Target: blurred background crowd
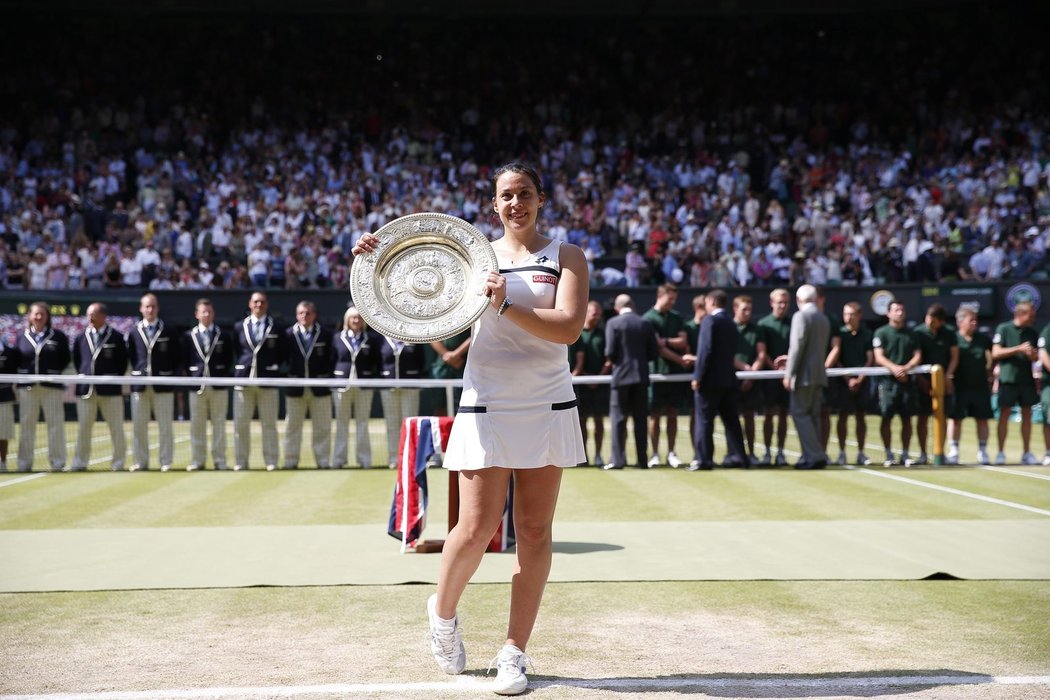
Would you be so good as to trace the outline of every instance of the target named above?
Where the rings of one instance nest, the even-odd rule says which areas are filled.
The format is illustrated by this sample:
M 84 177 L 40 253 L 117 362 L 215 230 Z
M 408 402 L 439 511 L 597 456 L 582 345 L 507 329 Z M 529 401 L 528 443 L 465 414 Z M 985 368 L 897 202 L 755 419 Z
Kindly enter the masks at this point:
M 45 23 L 15 18 L 0 51 L 7 69 L 0 81 L 10 99 L 0 113 L 0 284 L 5 289 L 345 288 L 356 238 L 408 212 L 439 211 L 461 216 L 492 237 L 502 233 L 490 206 L 489 170 L 510 158 L 524 158 L 541 168 L 549 201 L 542 224 L 547 234 L 583 246 L 592 265 L 592 285 L 638 287 L 671 281 L 686 286 L 825 285 L 1045 277 L 1050 223 L 1046 49 L 1036 26 L 1015 13 L 968 7 L 912 13 L 768 18 L 712 17 L 693 22 L 617 23 L 585 18 L 493 23 L 467 19 L 404 21 L 392 17 L 282 22 L 279 17 L 143 22 L 141 18 L 75 17 Z

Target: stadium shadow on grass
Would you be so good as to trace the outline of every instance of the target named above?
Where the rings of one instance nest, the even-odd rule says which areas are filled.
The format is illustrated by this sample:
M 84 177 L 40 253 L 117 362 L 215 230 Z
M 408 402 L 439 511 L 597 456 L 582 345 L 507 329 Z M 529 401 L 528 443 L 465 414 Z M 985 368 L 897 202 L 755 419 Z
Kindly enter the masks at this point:
M 695 694 L 710 697 L 745 698 L 770 698 L 875 697 L 911 694 L 921 690 L 939 687 L 991 685 L 999 683 L 995 677 L 985 674 L 947 669 L 876 670 L 875 671 L 810 674 L 678 674 L 649 677 L 579 679 L 537 675 L 531 676 L 531 688 L 564 687 L 592 689 L 630 694 L 659 693 Z

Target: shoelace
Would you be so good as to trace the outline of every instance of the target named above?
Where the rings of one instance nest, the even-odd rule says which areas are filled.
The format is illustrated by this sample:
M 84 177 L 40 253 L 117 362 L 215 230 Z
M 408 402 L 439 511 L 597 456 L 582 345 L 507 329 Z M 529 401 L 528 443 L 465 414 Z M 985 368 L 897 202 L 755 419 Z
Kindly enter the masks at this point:
M 457 624 L 449 633 L 441 633 L 435 630 L 429 630 L 425 633 L 424 637 L 428 644 L 436 641 L 440 647 L 442 653 L 447 659 L 451 660 L 456 653 L 456 632 L 462 633 L 462 627 Z
M 523 673 L 526 668 L 535 670 L 531 657 L 523 652 L 504 654 L 502 650 L 498 655 L 491 660 L 488 668 L 485 674 L 489 674 L 495 667 L 498 674 L 505 669 L 508 670 L 513 669 L 515 675 Z

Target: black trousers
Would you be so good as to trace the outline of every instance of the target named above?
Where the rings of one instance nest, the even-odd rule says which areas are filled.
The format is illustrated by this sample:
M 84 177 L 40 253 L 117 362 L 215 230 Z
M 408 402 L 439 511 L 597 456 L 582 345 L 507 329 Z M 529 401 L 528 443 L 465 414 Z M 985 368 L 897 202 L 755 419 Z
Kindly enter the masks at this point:
M 695 407 L 697 416 L 695 442 L 697 458 L 701 466 L 713 466 L 714 445 L 713 440 L 714 421 L 716 417 L 720 417 L 725 428 L 728 451 L 726 462 L 744 467 L 748 464 L 744 446 L 743 436 L 739 420 L 738 393 L 736 389 L 700 389 L 695 394 Z
M 627 462 L 625 450 L 627 432 L 626 425 L 628 417 L 632 419 L 638 466 L 645 466 L 647 462 L 647 447 L 648 386 L 643 384 L 634 384 L 610 388 L 610 419 L 612 430 L 612 448 L 611 463 L 617 466 L 625 466 Z

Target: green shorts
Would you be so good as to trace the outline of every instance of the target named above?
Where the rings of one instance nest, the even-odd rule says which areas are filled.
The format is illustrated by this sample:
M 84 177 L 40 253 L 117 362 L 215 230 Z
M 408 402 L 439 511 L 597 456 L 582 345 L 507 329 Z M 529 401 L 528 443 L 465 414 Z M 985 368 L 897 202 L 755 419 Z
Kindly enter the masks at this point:
M 1023 408 L 1031 407 L 1039 401 L 1034 385 L 1028 385 L 1004 384 L 1000 383 L 998 395 L 998 406 L 1000 410 L 1010 410 L 1014 405 L 1019 405 Z
M 691 411 L 690 405 L 691 391 L 689 382 L 662 382 L 650 384 L 650 409 L 654 412 L 662 412 L 672 408 L 680 413 Z
M 829 379 L 829 404 L 834 407 L 837 413 L 848 415 L 862 413 L 867 411 L 870 393 L 870 385 L 871 379 L 867 379 L 856 392 L 849 390 L 846 377 L 834 377 Z
M 578 408 L 580 416 L 603 416 L 608 415 L 610 403 L 609 392 L 609 385 L 580 385 L 573 386 L 578 400 Z
M 973 418 L 981 420 L 991 419 L 993 415 L 991 403 L 991 395 L 989 391 L 965 391 L 956 393 L 948 416 L 955 420 L 962 420 L 966 418 Z
M 738 411 L 742 413 L 753 413 L 763 405 L 765 400 L 761 387 L 763 381 L 753 381 L 750 389 L 746 391 L 740 390 L 737 397 L 737 401 Z
M 911 381 L 903 384 L 892 378 L 883 378 L 879 384 L 878 395 L 879 413 L 884 419 L 896 415 L 908 418 L 916 415 L 918 409 L 915 384 Z
M 781 379 L 775 379 L 771 380 L 762 380 L 756 384 L 763 389 L 766 411 L 768 414 L 768 409 L 773 407 L 783 409 L 788 409 L 790 402 L 790 392 L 783 385 Z

